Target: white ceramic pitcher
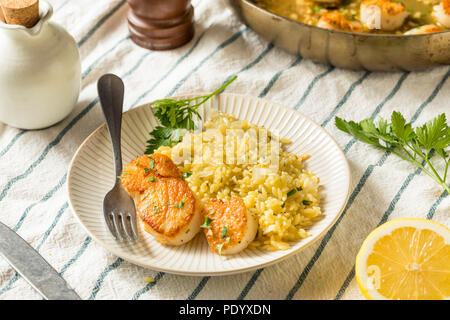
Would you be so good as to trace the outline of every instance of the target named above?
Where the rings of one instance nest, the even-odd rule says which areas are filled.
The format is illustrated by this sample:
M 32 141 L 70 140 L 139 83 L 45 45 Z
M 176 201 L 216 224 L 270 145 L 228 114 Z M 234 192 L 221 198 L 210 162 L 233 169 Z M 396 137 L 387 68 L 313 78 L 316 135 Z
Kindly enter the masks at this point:
M 76 43 L 72 36 L 62 27 L 54 23 L 48 21 L 52 15 L 53 11 L 50 3 L 40 0 L 40 20 L 32 29 L 17 25 L 9 25 L 0 21 L 0 121 L 17 128 L 26 129 L 38 129 L 50 126 L 60 121 L 68 115 L 74 108 L 78 99 L 81 83 L 81 65 L 79 51 Z

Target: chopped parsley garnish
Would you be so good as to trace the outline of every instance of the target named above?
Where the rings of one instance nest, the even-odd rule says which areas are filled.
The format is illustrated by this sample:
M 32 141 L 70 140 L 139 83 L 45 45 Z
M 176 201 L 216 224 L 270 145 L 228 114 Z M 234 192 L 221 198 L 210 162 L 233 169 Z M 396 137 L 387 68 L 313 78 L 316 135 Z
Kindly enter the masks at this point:
M 141 200 L 144 200 L 149 196 L 150 192 L 147 192 Z
M 152 169 L 148 168 L 144 168 L 145 173 L 151 172 L 149 171 Z
M 152 108 L 155 116 L 159 121 L 161 125 L 155 127 L 151 133 L 151 138 L 147 141 L 146 154 L 151 154 L 161 146 L 170 146 L 181 141 L 182 136 L 188 131 L 195 129 L 194 117 L 201 119 L 201 117 L 197 110 L 203 104 L 212 97 L 224 90 L 227 86 L 235 80 L 238 76 L 235 76 L 228 80 L 219 88 L 213 92 L 207 95 L 184 99 L 177 100 L 173 99 L 163 99 L 157 100 L 151 103 Z
M 222 243 L 223 244 L 219 244 L 216 246 L 218 251 L 219 255 L 221 255 L 222 248 L 224 244 Z
M 302 201 L 303 205 L 307 206 L 311 204 L 312 202 L 313 201 L 304 200 Z
M 136 167 L 138 167 L 140 165 L 140 161 L 138 160 L 136 163 Z
M 154 177 L 150 177 L 149 176 L 148 181 L 153 182 L 155 181 L 155 178 Z
M 208 214 L 210 215 L 214 215 L 215 213 L 215 211 L 213 210 Z
M 144 208 L 145 209 L 154 204 L 154 202 L 149 202 L 151 203 L 146 204 Z
M 203 224 L 199 227 L 204 228 L 209 228 L 207 229 L 211 228 L 210 222 L 211 224 L 212 219 L 207 216 L 205 216 L 205 219 L 204 224 Z
M 150 169 L 152 169 L 152 171 L 155 167 L 155 162 L 154 158 L 150 157 L 149 156 L 150 160 Z
M 154 206 L 153 214 L 154 213 L 155 214 L 159 212 L 159 210 L 157 206 Z
M 286 203 L 284 201 L 283 204 L 282 203 L 281 208 L 284 208 Z
M 225 238 L 228 232 L 228 227 L 226 226 L 224 226 L 222 230 L 221 237 L 223 239 Z
M 287 194 L 287 197 L 289 197 L 296 193 L 298 191 L 295 189 L 290 190 Z
M 170 202 L 168 202 L 164 205 L 169 206 L 170 206 Z
M 299 192 L 303 190 L 301 186 L 295 189 L 298 191 Z
M 189 233 L 190 229 L 187 229 L 185 233 L 187 233 L 185 234 Z
M 226 240 L 227 243 L 231 242 L 230 241 L 230 237 L 227 237 Z
M 182 201 L 179 202 L 179 203 L 173 206 L 174 207 L 178 208 L 182 208 L 184 206 L 184 202 Z
M 186 172 L 184 173 L 183 174 L 183 178 L 187 178 L 191 176 L 192 174 L 193 173 Z

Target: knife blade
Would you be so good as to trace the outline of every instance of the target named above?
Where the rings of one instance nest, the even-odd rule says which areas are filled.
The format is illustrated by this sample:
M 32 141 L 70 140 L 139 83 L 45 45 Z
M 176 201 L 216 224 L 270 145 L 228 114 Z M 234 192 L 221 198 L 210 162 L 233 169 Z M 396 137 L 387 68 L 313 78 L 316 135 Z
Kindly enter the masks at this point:
M 0 253 L 17 272 L 35 289 L 46 299 L 51 300 L 80 300 L 80 297 L 70 288 L 66 282 L 52 266 L 32 247 L 21 237 L 7 226 L 0 222 Z

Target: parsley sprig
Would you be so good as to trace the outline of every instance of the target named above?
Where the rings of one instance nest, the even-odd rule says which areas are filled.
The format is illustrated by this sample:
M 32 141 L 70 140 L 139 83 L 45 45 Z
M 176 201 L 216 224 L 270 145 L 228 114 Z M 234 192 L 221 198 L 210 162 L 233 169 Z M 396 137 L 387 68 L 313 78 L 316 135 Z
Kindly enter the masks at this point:
M 441 114 L 419 127 L 413 128 L 411 123 L 406 123 L 405 119 L 401 113 L 394 111 L 391 117 L 391 124 L 381 117 L 376 124 L 372 119 L 367 119 L 357 123 L 353 121 L 346 121 L 338 117 L 334 118 L 337 128 L 353 136 L 357 139 L 363 142 L 391 152 L 402 159 L 410 162 L 416 165 L 420 168 L 429 176 L 439 184 L 450 194 L 450 186 L 447 180 L 450 162 L 449 152 L 450 142 L 450 128 L 446 121 L 446 114 Z M 438 173 L 436 160 L 430 160 L 437 157 L 442 160 L 444 164 L 442 172 Z
M 192 98 L 176 100 L 174 99 L 162 99 L 154 101 L 151 105 L 155 116 L 160 121 L 161 125 L 155 127 L 151 134 L 152 138 L 147 141 L 146 154 L 151 154 L 161 146 L 170 146 L 181 141 L 182 136 L 188 131 L 195 129 L 194 116 L 197 116 L 200 120 L 202 116 L 197 112 L 198 108 L 212 97 L 222 91 L 238 77 L 234 76 L 223 84 L 222 86 L 213 92 L 207 95 Z M 194 100 L 199 100 L 198 103 L 193 104 Z

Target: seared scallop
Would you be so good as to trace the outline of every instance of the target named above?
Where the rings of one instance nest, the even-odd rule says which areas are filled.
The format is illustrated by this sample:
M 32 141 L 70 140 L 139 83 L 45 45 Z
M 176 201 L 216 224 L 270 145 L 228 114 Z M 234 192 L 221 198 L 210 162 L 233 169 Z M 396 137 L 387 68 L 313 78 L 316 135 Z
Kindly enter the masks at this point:
M 392 31 L 397 29 L 402 26 L 408 14 L 406 7 L 402 3 L 386 0 L 364 0 L 360 6 L 360 20 L 368 29 L 379 29 L 385 31 Z
M 208 200 L 203 209 L 204 217 L 204 221 L 203 228 L 210 247 L 214 252 L 224 255 L 235 254 L 245 249 L 255 238 L 257 231 L 257 223 L 254 217 L 248 211 L 242 199 L 238 198 L 233 198 L 227 201 L 216 199 Z
M 135 198 L 136 205 L 138 201 L 137 197 L 148 189 L 152 181 L 157 177 L 180 177 L 180 173 L 177 167 L 169 157 L 156 153 L 151 155 L 144 155 L 132 160 L 129 164 L 126 165 L 122 172 L 121 179 L 122 184 L 131 196 Z
M 362 31 L 363 27 L 360 22 L 355 20 L 351 17 L 345 15 L 339 11 L 329 11 L 322 15 L 319 20 L 318 25 L 319 27 L 328 29 L 353 32 L 358 32 Z
M 412 29 L 405 32 L 405 35 L 412 35 L 425 34 L 438 32 L 443 31 L 443 29 L 435 25 L 424 25 Z
M 155 177 L 154 181 L 150 182 L 150 186 L 142 196 L 137 206 L 137 212 L 140 219 L 144 224 L 145 231 L 151 234 L 161 243 L 174 246 L 181 245 L 189 241 L 199 232 L 203 217 L 200 204 L 186 182 L 178 178 L 173 178 Z
M 437 20 L 439 24 L 447 28 L 450 28 L 450 0 L 441 0 L 440 4 L 436 6 L 434 6 L 433 10 L 433 14 Z

